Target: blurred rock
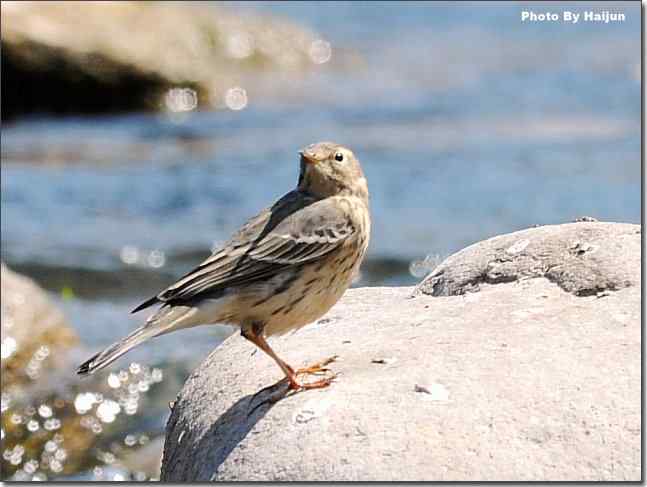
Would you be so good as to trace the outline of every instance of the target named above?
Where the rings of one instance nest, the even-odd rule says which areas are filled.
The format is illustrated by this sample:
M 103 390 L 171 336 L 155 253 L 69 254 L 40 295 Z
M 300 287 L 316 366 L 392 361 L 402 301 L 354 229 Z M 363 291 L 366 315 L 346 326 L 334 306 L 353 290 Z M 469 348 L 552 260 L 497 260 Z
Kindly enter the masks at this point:
M 262 73 L 286 72 L 295 77 L 327 59 L 322 56 L 322 43 L 312 32 L 279 19 L 267 16 L 238 15 L 213 4 L 158 2 L 19 2 L 2 2 L 2 117 L 6 118 L 22 113 L 37 111 L 66 112 L 103 112 L 147 108 L 180 111 L 192 109 L 198 101 L 189 89 L 196 90 L 201 106 L 241 108 L 246 102 L 246 92 L 234 91 Z M 179 86 L 177 91 L 166 91 Z
M 162 371 L 134 363 L 126 370 L 116 370 L 111 374 L 99 374 L 81 382 L 73 371 L 81 359 L 91 352 L 79 353 L 77 336 L 67 323 L 62 313 L 50 300 L 44 291 L 30 279 L 16 273 L 1 263 L 2 311 L 1 315 L 2 349 L 1 371 L 2 375 L 1 444 L 3 454 L 1 462 L 1 480 L 44 480 L 86 472 L 97 466 L 100 473 L 90 474 L 98 479 L 104 479 L 103 467 L 119 463 L 120 457 L 134 456 L 141 465 L 133 474 L 141 480 L 160 476 L 156 463 L 160 457 L 159 440 L 150 445 L 147 435 L 133 434 L 129 419 L 143 406 L 149 414 L 161 414 L 147 399 L 148 391 L 162 381 Z M 126 467 L 134 466 L 133 462 L 125 461 Z M 128 441 L 120 441 L 127 435 Z
M 78 344 L 78 337 L 66 321 L 61 311 L 53 305 L 46 293 L 30 279 L 14 272 L 1 262 L 1 293 L 2 297 L 1 314 L 2 355 L 1 370 L 4 390 L 16 384 L 22 384 L 39 374 L 41 361 L 51 356 L 54 360 L 65 355 L 67 350 Z M 36 356 L 43 357 L 40 361 Z
M 318 323 L 271 342 L 277 353 L 297 368 L 336 354 L 340 357 L 330 367 L 341 375 L 330 388 L 287 395 L 281 384 L 262 390 L 282 377 L 274 362 L 237 335 L 225 341 L 188 379 L 178 397 L 168 423 L 161 480 L 175 482 L 217 480 L 267 481 L 508 480 L 639 480 L 641 476 L 641 355 L 640 226 L 586 222 L 533 229 L 480 242 L 448 258 L 419 288 L 354 288 Z
M 1 284 L 2 304 L 1 308 L 2 356 L 1 364 L 2 382 L 2 449 L 4 453 L 2 460 L 2 479 L 8 479 L 26 465 L 30 473 L 24 470 L 13 480 L 28 480 L 35 474 L 42 475 L 41 462 L 53 463 L 52 473 L 59 473 L 80 461 L 79 455 L 94 443 L 94 434 L 89 430 L 80 426 L 78 418 L 70 415 L 69 410 L 75 411 L 66 400 L 62 385 L 53 379 L 54 372 L 67 364 L 70 351 L 78 342 L 78 338 L 66 321 L 61 311 L 55 307 L 43 290 L 30 279 L 15 273 L 2 262 L 1 267 Z

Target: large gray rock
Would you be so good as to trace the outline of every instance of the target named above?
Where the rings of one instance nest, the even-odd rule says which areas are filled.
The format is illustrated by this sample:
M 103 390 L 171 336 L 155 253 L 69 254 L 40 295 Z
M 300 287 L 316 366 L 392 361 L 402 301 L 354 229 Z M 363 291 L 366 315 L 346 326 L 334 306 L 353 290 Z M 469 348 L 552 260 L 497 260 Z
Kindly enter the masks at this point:
M 341 375 L 330 388 L 286 395 L 282 385 L 258 392 L 282 377 L 276 365 L 239 336 L 233 336 L 212 353 L 187 381 L 177 399 L 168 424 L 161 479 L 168 481 L 236 480 L 640 480 L 640 226 L 589 222 L 537 228 L 479 243 L 449 258 L 415 291 L 411 288 L 364 288 L 349 291 L 324 319 L 294 334 L 272 341 L 278 354 L 297 367 L 337 354 L 339 358 L 331 367 Z M 460 295 L 434 297 L 427 293 Z
M 482 283 L 494 284 L 538 277 L 544 277 L 560 286 L 564 290 L 580 297 L 639 284 L 641 232 L 639 225 L 599 222 L 581 222 L 561 225 L 552 225 L 534 228 L 499 236 L 474 244 L 451 256 L 435 269 L 418 287 L 421 292 L 435 296 L 449 296 L 477 290 Z

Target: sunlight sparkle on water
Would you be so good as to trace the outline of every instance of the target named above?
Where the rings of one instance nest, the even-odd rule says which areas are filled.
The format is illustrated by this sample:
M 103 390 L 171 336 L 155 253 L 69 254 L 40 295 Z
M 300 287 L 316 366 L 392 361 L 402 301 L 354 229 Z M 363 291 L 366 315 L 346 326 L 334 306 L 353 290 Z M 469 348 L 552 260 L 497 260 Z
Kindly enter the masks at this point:
M 107 379 L 107 381 L 108 385 L 112 388 L 119 388 L 121 384 L 121 382 L 119 379 L 118 375 L 114 373 L 110 373 Z
M 16 343 L 15 339 L 9 336 L 4 339 L 1 343 L 0 348 L 0 357 L 3 359 L 9 358 L 15 351 L 17 347 L 17 343 Z
M 110 400 L 104 400 L 98 407 L 96 413 L 100 420 L 105 423 L 112 423 L 121 410 L 121 406 L 117 402 Z
M 78 394 L 74 402 L 75 410 L 80 414 L 84 414 L 89 411 L 92 407 L 97 401 L 97 399 L 94 393 L 89 392 L 87 393 L 82 393 Z
M 153 250 L 148 254 L 147 262 L 149 266 L 155 268 L 159 268 L 164 266 L 166 260 L 164 252 L 160 250 Z
M 44 450 L 49 453 L 52 453 L 56 451 L 58 447 L 58 446 L 56 442 L 52 440 L 48 440 L 45 444 L 44 446 Z
M 225 103 L 229 109 L 236 111 L 244 109 L 248 105 L 248 100 L 247 93 L 245 89 L 241 87 L 233 87 L 228 89 L 225 95 Z
M 51 417 L 53 412 L 51 407 L 45 404 L 43 404 L 39 406 L 38 411 L 39 415 L 44 418 L 48 418 Z
M 194 110 L 197 106 L 198 102 L 197 94 L 195 90 L 188 88 L 173 88 L 167 92 L 164 99 L 166 108 L 171 112 L 185 112 Z
M 55 418 L 50 418 L 44 422 L 44 428 L 49 431 L 58 430 L 61 426 L 61 422 L 59 419 Z
M 323 64 L 327 62 L 331 59 L 332 53 L 331 44 L 325 40 L 319 39 L 312 42 L 309 49 L 309 54 L 312 61 L 316 64 Z

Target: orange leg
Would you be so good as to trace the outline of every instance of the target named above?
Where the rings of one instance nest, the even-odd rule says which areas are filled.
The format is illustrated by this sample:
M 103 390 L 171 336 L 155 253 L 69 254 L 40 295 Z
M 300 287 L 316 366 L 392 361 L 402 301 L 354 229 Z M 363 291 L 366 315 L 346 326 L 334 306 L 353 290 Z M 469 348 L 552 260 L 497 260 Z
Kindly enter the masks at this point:
M 305 368 L 300 369 L 295 372 L 293 368 L 279 358 L 266 341 L 261 332 L 253 328 L 242 328 L 241 333 L 244 337 L 253 343 L 273 359 L 285 374 L 291 390 L 313 389 L 326 387 L 331 384 L 335 377 L 335 375 L 312 382 L 300 382 L 297 378 L 298 375 L 319 375 L 329 370 L 325 366 L 334 361 L 337 358 L 334 356 L 321 362 Z

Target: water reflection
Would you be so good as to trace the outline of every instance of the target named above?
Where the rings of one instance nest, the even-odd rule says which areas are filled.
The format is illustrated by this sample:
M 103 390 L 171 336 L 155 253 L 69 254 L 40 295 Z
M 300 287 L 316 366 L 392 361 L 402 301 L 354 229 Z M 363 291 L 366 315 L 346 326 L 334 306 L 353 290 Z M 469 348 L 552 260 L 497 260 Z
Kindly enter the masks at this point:
M 38 374 L 28 375 L 34 383 L 20 388 L 11 388 L 2 391 L 1 406 L 2 469 L 4 478 L 14 481 L 37 480 L 47 480 L 91 469 L 94 480 L 149 480 L 154 473 L 139 471 L 132 471 L 124 466 L 121 461 L 128 453 L 148 444 L 151 439 L 147 433 L 133 430 L 134 424 L 126 419 L 135 415 L 147 400 L 146 395 L 165 379 L 161 369 L 146 366 L 133 362 L 128 368 L 105 376 L 93 377 L 89 383 L 67 383 L 57 391 L 45 391 L 42 384 L 38 384 Z M 24 393 L 31 387 L 37 388 L 33 395 Z M 118 466 L 118 471 L 106 470 L 106 466 Z M 41 353 L 37 356 L 41 362 L 48 358 Z M 54 379 L 50 373 L 48 380 Z

